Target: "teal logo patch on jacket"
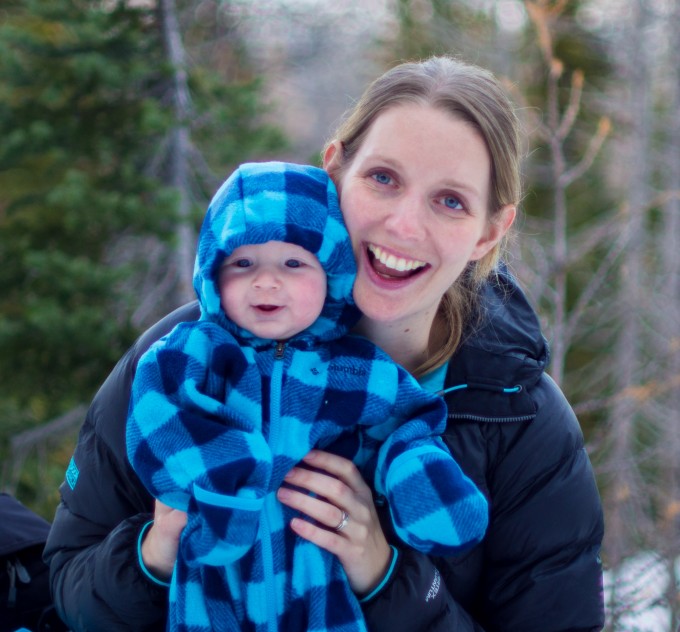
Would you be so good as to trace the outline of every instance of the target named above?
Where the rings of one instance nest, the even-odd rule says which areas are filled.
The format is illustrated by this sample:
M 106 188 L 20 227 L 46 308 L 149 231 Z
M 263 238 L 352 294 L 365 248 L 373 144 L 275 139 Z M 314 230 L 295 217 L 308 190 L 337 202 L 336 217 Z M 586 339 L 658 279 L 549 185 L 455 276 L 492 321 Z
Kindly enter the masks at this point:
M 74 490 L 79 476 L 79 470 L 77 466 L 73 457 L 72 457 L 67 468 L 65 475 L 65 479 L 71 489 Z

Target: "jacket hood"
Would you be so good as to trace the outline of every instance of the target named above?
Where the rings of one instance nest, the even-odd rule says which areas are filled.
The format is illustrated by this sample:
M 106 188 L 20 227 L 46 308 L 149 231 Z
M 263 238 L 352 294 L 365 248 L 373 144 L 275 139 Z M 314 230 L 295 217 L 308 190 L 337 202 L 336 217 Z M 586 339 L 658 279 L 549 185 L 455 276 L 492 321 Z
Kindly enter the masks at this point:
M 218 281 L 219 272 L 224 259 L 240 246 L 261 244 L 271 241 L 281 241 L 301 246 L 316 256 L 327 275 L 327 296 L 320 317 L 307 329 L 293 339 L 327 341 L 344 335 L 358 320 L 359 313 L 353 302 L 352 293 L 356 269 L 351 243 L 341 215 L 335 186 L 324 170 L 314 167 L 280 162 L 244 163 L 223 184 L 212 199 L 200 232 L 193 281 L 201 310 L 201 318 L 215 322 L 237 337 L 256 345 L 267 343 L 239 327 L 226 317 L 221 306 Z
M 549 347 L 542 333 L 538 316 L 514 278 L 502 265 L 484 285 L 480 297 L 478 318 L 464 336 L 464 341 L 449 363 L 447 378 L 447 400 L 453 416 L 478 420 L 509 421 L 534 418 L 537 407 L 530 394 L 531 389 L 541 378 L 549 362 Z

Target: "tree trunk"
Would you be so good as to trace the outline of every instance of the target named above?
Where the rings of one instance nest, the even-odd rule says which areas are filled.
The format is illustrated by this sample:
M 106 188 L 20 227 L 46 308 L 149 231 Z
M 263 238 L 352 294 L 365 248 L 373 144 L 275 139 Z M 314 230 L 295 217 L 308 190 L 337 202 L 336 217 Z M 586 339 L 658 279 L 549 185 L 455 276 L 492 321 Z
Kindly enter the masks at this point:
M 624 559 L 635 551 L 636 533 L 645 532 L 646 512 L 640 505 L 646 501 L 639 473 L 639 448 L 636 438 L 638 416 L 638 400 L 632 396 L 635 387 L 641 383 L 642 359 L 642 313 L 645 305 L 644 280 L 645 217 L 650 199 L 650 171 L 649 164 L 651 135 L 650 76 L 646 41 L 642 36 L 649 19 L 643 0 L 631 1 L 631 22 L 621 35 L 629 54 L 622 60 L 628 93 L 626 110 L 631 119 L 628 146 L 627 192 L 625 198 L 629 204 L 623 220 L 627 234 L 627 245 L 619 280 L 620 290 L 618 309 L 620 316 L 620 330 L 614 353 L 613 380 L 616 395 L 610 413 L 610 434 L 609 472 L 611 479 L 606 501 L 607 515 L 607 531 L 605 543 L 608 564 L 612 567 L 614 575 L 614 606 L 613 629 L 618 629 L 616 612 L 626 611 L 626 604 L 617 603 L 616 593 L 617 583 L 625 580 L 616 575 Z
M 176 293 L 179 302 L 183 303 L 195 298 L 192 283 L 196 236 L 191 220 L 190 175 L 189 158 L 191 146 L 190 140 L 189 123 L 192 110 L 190 96 L 187 83 L 186 56 L 178 21 L 175 0 L 161 0 L 159 7 L 166 54 L 173 69 L 172 82 L 172 99 L 175 123 L 170 133 L 170 171 L 169 182 L 177 191 L 179 196 L 178 219 L 176 228 L 178 281 Z
M 663 233 L 661 241 L 661 281 L 658 295 L 662 300 L 657 329 L 661 332 L 659 357 L 668 356 L 667 369 L 667 378 L 677 382 L 680 372 L 680 258 L 680 120 L 680 70 L 677 65 L 680 54 L 680 4 L 676 3 L 666 29 L 671 44 L 667 61 L 668 67 L 675 71 L 670 73 L 666 121 L 668 134 L 663 163 L 665 176 L 666 202 L 663 206 Z M 678 580 L 677 561 L 680 556 L 680 539 L 678 535 L 680 514 L 680 388 L 668 388 L 662 404 L 662 430 L 660 434 L 662 445 L 661 469 L 665 484 L 661 492 L 665 508 L 660 536 L 669 576 L 665 597 L 671 616 L 671 630 L 677 630 L 680 624 L 680 602 L 678 592 Z

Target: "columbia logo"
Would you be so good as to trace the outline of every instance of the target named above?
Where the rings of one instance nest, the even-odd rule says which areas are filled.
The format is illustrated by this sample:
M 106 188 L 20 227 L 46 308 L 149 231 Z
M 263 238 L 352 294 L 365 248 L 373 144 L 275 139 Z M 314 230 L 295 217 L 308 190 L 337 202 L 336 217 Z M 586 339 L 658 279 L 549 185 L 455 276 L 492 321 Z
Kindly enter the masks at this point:
M 350 366 L 335 365 L 331 364 L 329 367 L 330 371 L 342 372 L 358 376 L 365 376 L 369 373 L 364 369 L 362 369 Z

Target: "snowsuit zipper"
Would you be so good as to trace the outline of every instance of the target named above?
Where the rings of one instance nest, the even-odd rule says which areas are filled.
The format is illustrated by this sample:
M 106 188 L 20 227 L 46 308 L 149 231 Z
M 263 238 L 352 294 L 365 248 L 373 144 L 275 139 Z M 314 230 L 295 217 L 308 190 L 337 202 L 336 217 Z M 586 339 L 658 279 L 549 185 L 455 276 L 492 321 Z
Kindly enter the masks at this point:
M 264 579 L 266 588 L 265 595 L 268 626 L 269 632 L 278 632 L 277 597 L 271 536 L 271 513 L 277 509 L 273 505 L 277 502 L 275 493 L 271 492 L 267 497 L 264 507 L 262 549 Z M 279 361 L 284 359 L 286 343 L 279 340 L 276 345 L 274 356 L 275 361 L 273 366 L 270 389 L 270 409 L 269 442 L 273 454 L 277 454 L 280 433 L 281 401 L 281 394 L 283 378 L 284 362 Z

